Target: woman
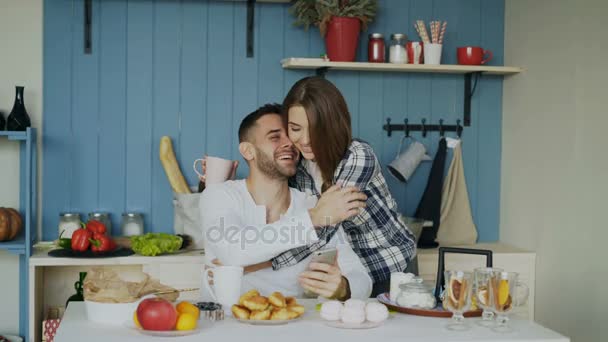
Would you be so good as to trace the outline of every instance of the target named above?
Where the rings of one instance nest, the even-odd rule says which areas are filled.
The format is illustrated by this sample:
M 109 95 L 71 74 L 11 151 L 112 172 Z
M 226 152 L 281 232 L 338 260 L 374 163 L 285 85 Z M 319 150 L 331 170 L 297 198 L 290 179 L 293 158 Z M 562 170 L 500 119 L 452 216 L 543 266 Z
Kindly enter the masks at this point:
M 373 296 L 389 291 L 390 273 L 403 271 L 415 255 L 415 238 L 399 218 L 399 214 L 396 203 L 389 191 L 376 155 L 369 144 L 352 138 L 350 116 L 345 99 L 337 88 L 331 82 L 319 77 L 309 77 L 299 80 L 290 90 L 283 103 L 283 115 L 289 137 L 300 152 L 302 157 L 298 167 L 296 176 L 290 180 L 290 185 L 304 192 L 318 197 L 333 186 L 355 186 L 368 196 L 365 208 L 357 215 L 333 227 L 327 227 L 320 232 L 322 243 L 292 250 L 278 256 L 272 260 L 272 265 L 275 270 L 287 266 L 296 264 L 327 242 L 341 226 L 346 233 L 352 248 L 358 255 L 374 281 Z

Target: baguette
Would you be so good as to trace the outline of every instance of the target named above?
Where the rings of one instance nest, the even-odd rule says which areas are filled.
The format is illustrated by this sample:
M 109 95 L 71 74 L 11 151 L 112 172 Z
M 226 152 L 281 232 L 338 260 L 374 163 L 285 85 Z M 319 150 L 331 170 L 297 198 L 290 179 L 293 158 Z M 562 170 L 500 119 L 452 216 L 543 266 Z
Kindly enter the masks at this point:
M 159 156 L 164 169 L 172 189 L 176 193 L 191 193 L 190 189 L 187 184 L 177 162 L 173 149 L 171 139 L 167 136 L 163 136 L 160 141 Z

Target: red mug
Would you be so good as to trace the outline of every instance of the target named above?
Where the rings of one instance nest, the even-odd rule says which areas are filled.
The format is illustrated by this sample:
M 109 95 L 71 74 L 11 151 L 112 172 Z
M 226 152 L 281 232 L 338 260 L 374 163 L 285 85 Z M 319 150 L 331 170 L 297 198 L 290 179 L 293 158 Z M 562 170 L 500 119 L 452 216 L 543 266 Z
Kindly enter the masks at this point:
M 480 47 L 465 46 L 467 47 L 457 47 L 457 54 L 458 64 L 463 65 L 481 65 L 486 63 L 492 59 L 494 54 L 489 50 L 485 50 Z M 483 58 L 488 55 L 485 59 Z

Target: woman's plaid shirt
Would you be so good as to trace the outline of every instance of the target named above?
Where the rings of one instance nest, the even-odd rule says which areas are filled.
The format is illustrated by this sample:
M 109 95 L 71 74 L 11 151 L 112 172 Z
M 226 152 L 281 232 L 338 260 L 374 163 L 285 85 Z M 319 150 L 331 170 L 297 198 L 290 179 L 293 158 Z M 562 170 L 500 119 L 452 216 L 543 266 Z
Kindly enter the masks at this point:
M 353 140 L 343 159 L 338 166 L 334 174 L 334 184 L 340 184 L 345 187 L 354 186 L 362 190 L 368 198 L 366 202 L 366 206 L 358 215 L 335 226 L 324 227 L 317 231 L 320 239 L 316 243 L 284 252 L 272 260 L 273 269 L 277 270 L 283 267 L 294 265 L 325 245 L 341 225 L 345 232 L 352 248 L 368 271 L 374 282 L 389 280 L 392 272 L 402 272 L 415 255 L 416 251 L 415 239 L 413 235 L 399 218 L 399 214 L 396 203 L 389 191 L 379 163 L 370 145 L 360 140 Z M 298 166 L 297 174 L 290 180 L 290 186 L 311 195 L 320 196 L 315 187 L 312 176 L 307 172 L 301 161 Z

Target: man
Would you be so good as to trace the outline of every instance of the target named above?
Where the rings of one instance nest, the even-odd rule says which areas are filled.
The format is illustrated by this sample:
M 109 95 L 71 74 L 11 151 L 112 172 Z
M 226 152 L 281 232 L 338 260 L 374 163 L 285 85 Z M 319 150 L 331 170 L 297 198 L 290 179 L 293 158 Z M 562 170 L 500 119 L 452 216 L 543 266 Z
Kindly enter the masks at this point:
M 316 199 L 289 187 L 287 179 L 295 174 L 299 155 L 286 134 L 280 114 L 281 108 L 277 105 L 265 105 L 247 116 L 242 122 L 239 129 L 239 151 L 250 167 L 249 174 L 246 179 L 211 185 L 201 194 L 200 207 L 208 261 L 216 257 L 222 265 L 243 266 L 257 264 L 263 265 L 257 271 L 244 276 L 243 290 L 254 288 L 264 293 L 279 291 L 288 296 L 301 296 L 304 289 L 321 296 L 343 300 L 353 297 L 367 298 L 371 291 L 372 281 L 357 255 L 352 250 L 343 232 L 336 234 L 326 246 L 338 249 L 336 264 L 310 263 L 310 257 L 295 265 L 274 272 L 265 262 L 290 249 L 307 245 L 318 240 L 315 228 L 335 224 L 355 215 L 364 205 L 366 197 L 354 188 L 339 189 L 335 187 L 325 193 L 315 205 Z

